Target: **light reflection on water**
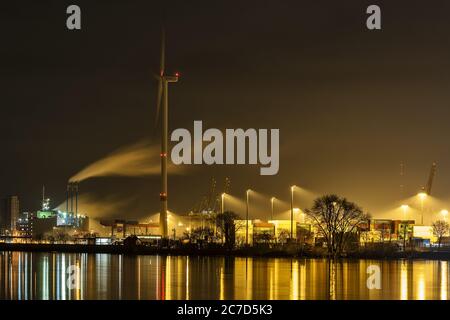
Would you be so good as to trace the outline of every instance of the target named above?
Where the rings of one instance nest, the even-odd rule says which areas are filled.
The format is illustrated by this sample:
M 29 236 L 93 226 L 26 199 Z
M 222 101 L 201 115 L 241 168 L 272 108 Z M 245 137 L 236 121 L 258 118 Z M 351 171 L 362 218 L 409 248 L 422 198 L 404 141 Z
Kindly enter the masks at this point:
M 37 299 L 159 299 L 292 299 L 296 300 L 311 299 L 440 299 L 447 300 L 449 290 L 449 265 L 447 261 L 433 261 L 423 260 L 409 261 L 345 260 L 335 263 L 322 259 L 249 258 L 221 257 L 131 256 L 124 255 L 5 252 L 0 252 L 0 299 L 16 299 L 20 300 Z M 367 275 L 367 266 L 376 264 L 380 267 L 382 275 L 382 288 L 370 290 L 366 287 Z M 71 265 L 77 265 L 79 272 L 76 283 L 78 289 L 72 289 L 67 285 L 71 275 L 66 270 Z

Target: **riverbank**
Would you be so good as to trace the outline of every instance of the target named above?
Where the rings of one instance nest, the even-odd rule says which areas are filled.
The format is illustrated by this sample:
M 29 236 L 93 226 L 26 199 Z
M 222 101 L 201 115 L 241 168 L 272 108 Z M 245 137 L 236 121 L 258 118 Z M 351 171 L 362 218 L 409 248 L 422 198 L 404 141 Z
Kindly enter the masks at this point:
M 175 248 L 148 246 L 101 245 L 59 244 L 31 244 L 9 243 L 0 243 L 0 251 L 44 252 L 79 253 L 96 253 L 119 254 L 150 255 L 180 255 L 184 256 L 188 255 L 197 256 L 254 256 L 283 257 L 298 256 L 297 252 L 286 250 L 263 248 L 253 248 L 235 249 L 231 250 L 221 247 L 198 248 L 193 246 Z
M 55 244 L 31 244 L 9 243 L 0 243 L 0 251 L 44 252 L 77 253 L 93 253 L 147 255 L 213 256 L 270 257 L 291 257 L 314 258 L 326 258 L 324 250 L 303 250 L 297 247 L 289 246 L 279 248 L 259 247 L 240 248 L 231 250 L 221 247 L 199 249 L 195 247 L 167 248 L 143 246 L 105 245 Z M 409 250 L 405 251 L 379 250 L 361 250 L 346 254 L 345 258 L 356 259 L 409 259 L 450 260 L 450 251 L 447 247 L 445 250 Z

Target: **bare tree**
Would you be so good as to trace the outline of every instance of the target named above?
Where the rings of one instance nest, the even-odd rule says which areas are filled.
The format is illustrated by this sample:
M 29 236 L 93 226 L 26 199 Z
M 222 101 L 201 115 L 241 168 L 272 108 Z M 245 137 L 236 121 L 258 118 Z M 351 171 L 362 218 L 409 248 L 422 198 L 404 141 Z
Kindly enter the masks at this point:
M 258 234 L 255 234 L 254 237 L 255 242 L 269 243 L 269 242 L 273 240 L 274 236 L 267 231 L 264 231 Z
M 194 229 L 190 232 L 185 232 L 183 236 L 184 239 L 188 239 L 191 242 L 200 241 L 198 240 L 203 241 L 205 240 L 210 241 L 214 235 L 214 231 L 211 228 L 207 227 L 199 227 Z
M 319 235 L 323 237 L 327 245 L 328 253 L 330 257 L 336 258 L 341 255 L 352 236 L 357 230 L 357 226 L 369 219 L 369 215 L 363 212 L 361 208 L 354 203 L 348 201 L 344 198 L 334 195 L 326 195 L 316 199 L 311 209 L 306 209 L 305 212 L 311 219 L 317 230 Z
M 282 229 L 279 233 L 278 238 L 278 242 L 283 244 L 287 242 L 287 240 L 290 236 L 290 231 L 286 229 Z
M 216 228 L 225 239 L 225 246 L 231 249 L 234 247 L 236 238 L 236 229 L 235 220 L 239 218 L 237 214 L 231 211 L 227 211 L 222 213 L 218 213 L 215 217 Z
M 432 227 L 433 233 L 438 239 L 438 246 L 440 249 L 441 245 L 442 239 L 449 231 L 449 225 L 446 221 L 440 220 L 433 222 Z

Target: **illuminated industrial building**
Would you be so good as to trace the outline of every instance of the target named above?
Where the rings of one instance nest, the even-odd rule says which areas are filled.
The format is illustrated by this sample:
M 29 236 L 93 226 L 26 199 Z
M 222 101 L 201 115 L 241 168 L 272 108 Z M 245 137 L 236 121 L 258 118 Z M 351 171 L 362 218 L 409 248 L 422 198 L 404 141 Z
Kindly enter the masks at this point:
M 379 242 L 388 242 L 393 241 L 404 240 L 408 241 L 413 238 L 413 227 L 416 221 L 412 220 L 400 220 L 378 219 L 371 219 L 366 223 L 361 224 L 358 226 L 360 237 L 360 241 L 364 243 Z
M 159 235 L 159 223 L 140 223 L 136 221 L 130 221 L 115 219 L 117 220 L 101 220 L 100 225 L 109 229 L 108 236 L 112 238 L 124 239 L 125 238 L 132 235 L 140 236 Z
M 85 232 L 89 231 L 89 218 L 83 215 L 79 215 L 75 216 L 73 213 L 69 213 L 58 210 L 50 210 L 46 211 L 38 211 L 36 216 L 31 219 L 31 226 L 32 234 L 33 238 L 42 238 L 45 234 L 57 229 L 69 231 L 72 230 L 85 231 Z
M 31 223 L 30 222 L 31 217 L 31 213 L 27 212 L 23 212 L 19 217 L 17 220 L 16 225 L 16 232 L 17 236 L 27 237 L 31 237 L 32 233 Z
M 47 234 L 57 230 L 69 232 L 72 231 L 76 231 L 89 232 L 89 218 L 77 212 L 77 197 L 78 188 L 76 188 L 76 193 L 68 193 L 68 196 L 70 196 L 71 208 L 73 211 L 73 197 L 75 194 L 75 212 L 62 211 L 57 209 L 51 209 L 50 199 L 43 196 L 42 199 L 42 205 L 41 210 L 39 210 L 29 218 L 31 234 L 33 238 L 42 238 Z M 69 197 L 66 202 L 69 203 Z
M 437 242 L 437 238 L 433 233 L 433 228 L 430 226 L 414 226 L 413 229 L 413 238 L 415 242 L 416 245 L 428 245 L 432 242 Z
M 248 244 L 251 245 L 258 242 L 276 242 L 281 243 L 286 242 L 289 237 L 290 239 L 291 220 L 270 220 L 266 222 L 258 219 L 254 220 L 248 220 Z M 304 241 L 306 237 L 310 238 L 310 234 L 312 231 L 312 226 L 309 224 L 304 224 L 293 220 L 293 238 Z M 247 225 L 246 220 L 235 220 L 236 234 L 236 240 L 238 244 L 244 244 L 245 242 L 247 230 Z

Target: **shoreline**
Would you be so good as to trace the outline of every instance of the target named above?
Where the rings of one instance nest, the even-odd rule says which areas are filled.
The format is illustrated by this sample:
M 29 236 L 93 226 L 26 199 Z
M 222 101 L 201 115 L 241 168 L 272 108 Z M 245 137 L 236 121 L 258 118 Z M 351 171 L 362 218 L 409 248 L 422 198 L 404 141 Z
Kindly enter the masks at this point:
M 323 254 L 319 254 L 308 251 L 301 252 L 296 248 L 275 249 L 263 248 L 245 248 L 229 250 L 224 248 L 205 248 L 201 249 L 189 247 L 187 248 L 163 248 L 143 246 L 137 246 L 129 247 L 121 245 L 96 245 L 62 244 L 34 244 L 0 243 L 0 251 L 31 252 L 87 253 L 94 254 L 115 254 L 138 255 L 162 255 L 185 256 L 223 256 L 246 257 L 285 258 L 300 258 L 313 259 L 328 258 Z M 384 253 L 382 250 L 374 251 L 362 251 L 350 253 L 340 258 L 349 259 L 366 259 L 389 260 L 416 260 L 420 259 L 433 260 L 450 260 L 450 250 L 444 251 L 419 251 L 415 250 L 394 252 L 390 251 Z

